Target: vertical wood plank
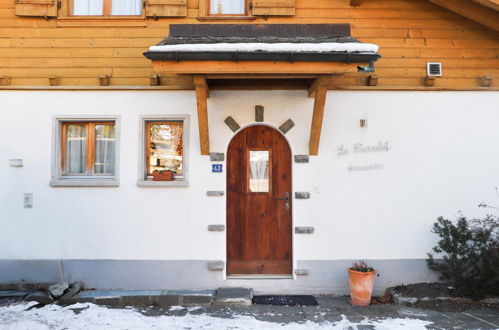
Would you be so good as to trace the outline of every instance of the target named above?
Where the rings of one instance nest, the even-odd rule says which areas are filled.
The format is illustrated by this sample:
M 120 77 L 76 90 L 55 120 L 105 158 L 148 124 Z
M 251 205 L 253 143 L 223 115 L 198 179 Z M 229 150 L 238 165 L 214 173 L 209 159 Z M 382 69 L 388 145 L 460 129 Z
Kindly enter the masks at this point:
M 318 155 L 320 139 L 324 112 L 327 94 L 327 83 L 318 83 L 315 89 L 315 96 L 313 114 L 311 128 L 309 146 L 309 155 Z M 317 79 L 322 79 L 321 77 Z
M 196 90 L 197 109 L 198 117 L 198 123 L 200 143 L 200 149 L 201 155 L 209 155 L 210 150 L 209 137 L 208 119 L 207 106 L 207 100 L 209 93 L 208 87 L 204 76 L 194 76 L 194 82 Z

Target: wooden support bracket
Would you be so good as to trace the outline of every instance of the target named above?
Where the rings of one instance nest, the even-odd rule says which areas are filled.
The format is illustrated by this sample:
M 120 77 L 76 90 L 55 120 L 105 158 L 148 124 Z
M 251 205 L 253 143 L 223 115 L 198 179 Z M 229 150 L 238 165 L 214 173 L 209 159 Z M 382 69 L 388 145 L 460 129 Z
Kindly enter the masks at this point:
M 312 85 L 315 98 L 314 104 L 312 121 L 311 128 L 309 146 L 309 155 L 318 155 L 321 132 L 322 128 L 322 124 L 326 100 L 328 87 L 331 77 L 327 76 L 319 76 L 316 80 Z
M 149 78 L 150 82 L 150 86 L 159 86 L 161 85 L 160 81 L 160 77 L 157 75 L 151 75 Z
M 56 76 L 49 76 L 48 78 L 50 86 L 57 86 L 59 83 L 59 78 Z
M 425 77 L 424 82 L 425 86 L 430 87 L 436 86 L 435 85 L 436 78 L 434 77 Z
M 109 86 L 110 82 L 110 77 L 106 75 L 102 75 L 97 78 L 99 78 L 99 82 L 100 86 Z
M 209 155 L 210 151 L 209 134 L 208 122 L 207 103 L 207 99 L 209 96 L 209 90 L 208 85 L 206 81 L 206 77 L 201 75 L 195 75 L 194 78 L 194 83 L 196 91 L 197 108 L 198 118 L 199 135 L 200 141 L 200 151 L 201 155 Z
M 0 86 L 6 86 L 10 85 L 10 80 L 12 79 L 8 76 L 3 75 L 1 76 L 0 77 Z
M 478 80 L 479 86 L 482 87 L 491 87 L 493 79 L 492 77 L 488 76 L 481 76 Z

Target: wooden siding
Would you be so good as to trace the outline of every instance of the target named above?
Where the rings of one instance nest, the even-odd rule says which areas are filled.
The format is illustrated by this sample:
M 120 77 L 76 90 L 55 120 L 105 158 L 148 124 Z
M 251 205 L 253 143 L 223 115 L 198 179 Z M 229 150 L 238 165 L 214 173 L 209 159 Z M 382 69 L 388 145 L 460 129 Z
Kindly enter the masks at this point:
M 452 89 L 480 89 L 479 78 L 485 75 L 493 78 L 492 87 L 484 89 L 499 89 L 499 33 L 423 0 L 358 0 L 359 6 L 350 7 L 350 0 L 296 0 L 296 15 L 287 17 L 271 17 L 240 21 L 245 24 L 252 23 L 350 23 L 352 30 L 352 35 L 362 41 L 379 44 L 382 57 L 376 64 L 377 86 L 367 87 L 369 74 L 361 73 L 349 73 L 335 79 L 329 88 L 348 89 L 362 88 L 383 89 L 432 89 L 424 85 L 427 62 L 443 62 L 443 77 L 436 79 L 435 88 Z M 150 76 L 154 75 L 150 61 L 141 54 L 167 35 L 169 24 L 214 22 L 197 19 L 199 0 L 188 0 L 187 18 L 174 18 L 144 19 L 141 26 L 120 26 L 123 20 L 92 20 L 79 20 L 80 27 L 60 26 L 64 19 L 51 19 L 15 16 L 14 0 L 1 0 L 0 5 L 0 76 L 10 77 L 10 88 L 25 86 L 51 86 L 48 77 L 57 77 L 58 86 L 99 87 L 99 76 L 106 75 L 110 77 L 110 86 L 150 86 Z M 160 76 L 161 88 L 182 89 L 194 89 L 192 78 L 173 75 Z M 239 21 L 227 20 L 215 22 L 234 24 Z

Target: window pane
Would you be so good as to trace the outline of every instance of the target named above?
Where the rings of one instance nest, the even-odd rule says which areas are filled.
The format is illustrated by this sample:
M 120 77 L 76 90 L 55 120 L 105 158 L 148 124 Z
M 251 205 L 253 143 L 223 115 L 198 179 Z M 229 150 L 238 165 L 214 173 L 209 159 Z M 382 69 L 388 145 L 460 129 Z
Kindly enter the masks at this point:
M 250 192 L 269 192 L 269 151 L 250 151 Z
M 141 15 L 142 4 L 142 0 L 112 0 L 111 9 L 111 15 Z
M 183 174 L 183 122 L 155 122 L 148 125 L 149 131 L 149 144 L 147 148 L 149 156 L 149 162 L 147 165 L 148 174 L 150 174 L 155 170 L 173 170 L 178 176 Z
M 245 15 L 245 0 L 210 0 L 210 14 L 236 14 Z
M 94 173 L 99 174 L 114 174 L 115 150 L 115 128 L 113 124 L 100 124 L 95 126 L 95 152 Z
M 65 174 L 85 174 L 86 170 L 86 124 L 75 124 L 73 125 L 67 125 L 67 132 L 66 153 L 65 158 L 66 162 L 65 167 Z
M 73 3 L 73 15 L 103 15 L 103 0 L 74 0 Z

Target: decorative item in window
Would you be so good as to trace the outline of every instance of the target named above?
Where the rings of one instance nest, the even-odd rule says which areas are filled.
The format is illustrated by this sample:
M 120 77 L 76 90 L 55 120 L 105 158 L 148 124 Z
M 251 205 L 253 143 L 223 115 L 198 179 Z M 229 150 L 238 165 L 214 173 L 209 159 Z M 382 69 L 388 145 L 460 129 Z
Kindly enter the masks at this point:
M 210 0 L 209 15 L 236 15 L 241 16 L 246 14 L 246 0 Z
M 73 16 L 140 16 L 142 13 L 142 0 L 73 0 L 73 5 L 72 12 Z
M 170 181 L 175 178 L 183 178 L 183 121 L 148 121 L 146 125 L 146 175 L 156 181 Z

